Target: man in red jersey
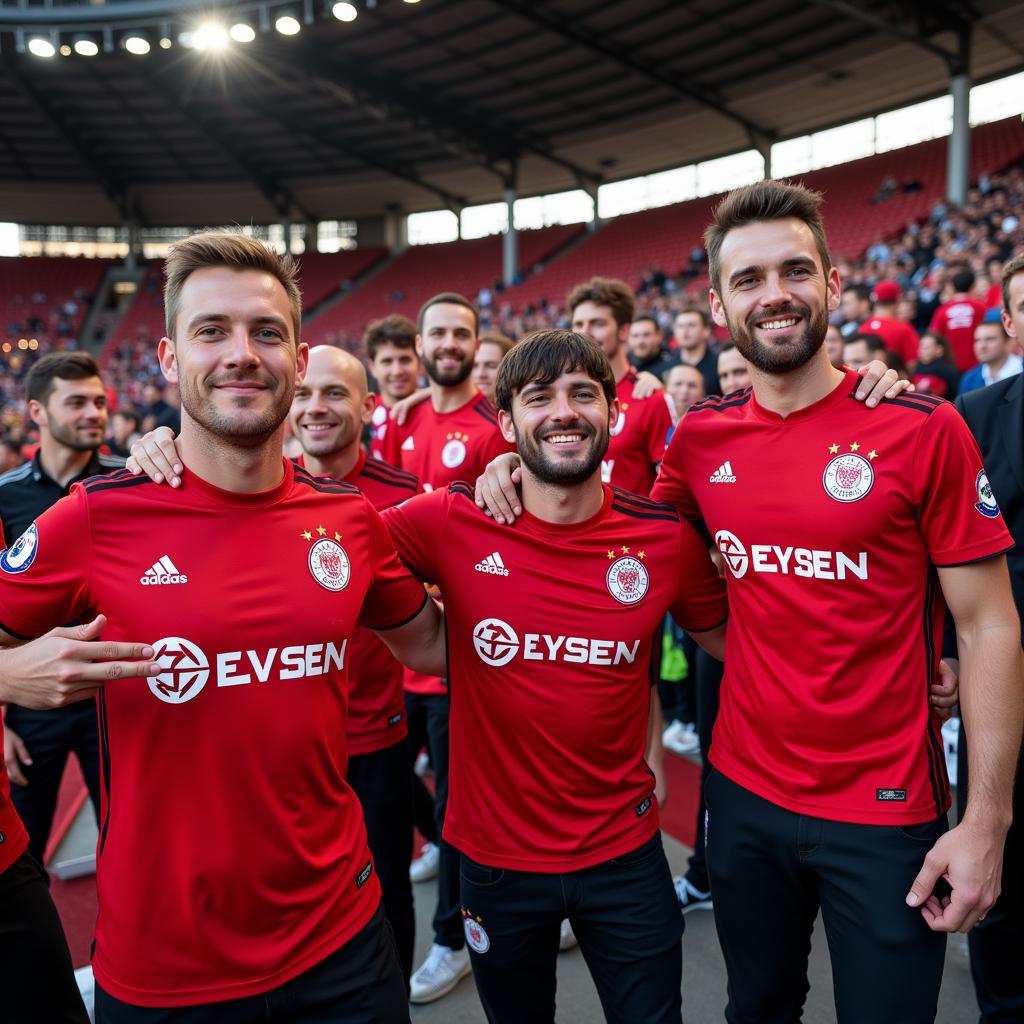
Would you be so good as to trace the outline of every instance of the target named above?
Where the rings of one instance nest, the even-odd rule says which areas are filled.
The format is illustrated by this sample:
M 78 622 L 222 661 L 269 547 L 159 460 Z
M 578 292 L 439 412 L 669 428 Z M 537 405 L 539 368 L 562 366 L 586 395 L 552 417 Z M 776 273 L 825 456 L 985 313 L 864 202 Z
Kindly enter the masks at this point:
M 982 322 L 985 312 L 985 304 L 971 294 L 975 283 L 974 273 L 969 268 L 963 268 L 952 274 L 951 283 L 954 294 L 935 311 L 928 329 L 945 336 L 952 347 L 957 369 L 962 373 L 977 363 L 973 350 L 975 328 Z
M 798 1020 L 807 989 L 806 968 L 811 928 L 820 907 L 829 940 L 839 1020 L 933 1021 L 948 931 L 968 930 L 995 900 L 1021 724 L 1021 635 L 1002 553 L 1012 544 L 989 489 L 976 445 L 952 407 L 931 396 L 903 394 L 870 413 L 851 399 L 859 378 L 830 366 L 823 345 L 829 311 L 839 303 L 839 278 L 828 257 L 818 195 L 782 182 L 763 182 L 735 191 L 721 204 L 707 233 L 713 313 L 751 365 L 753 390 L 696 405 L 676 431 L 655 491 L 712 534 L 726 564 L 731 612 L 721 703 L 710 752 L 707 851 L 716 920 L 729 974 L 729 1022 Z M 964 718 L 980 739 L 971 753 L 972 796 L 961 824 L 947 833 L 948 790 L 937 717 L 927 701 L 940 650 L 944 598 L 955 619 L 963 667 L 960 697 Z M 714 475 L 724 457 L 734 471 L 726 483 Z
M 404 560 L 420 578 L 438 583 L 445 596 L 451 663 L 452 715 L 451 782 L 444 836 L 461 852 L 462 916 L 480 995 L 489 1021 L 553 1021 L 560 921 L 568 915 L 593 975 L 608 1021 L 679 1022 L 682 924 L 658 830 L 653 776 L 644 761 L 648 719 L 650 642 L 667 610 L 720 655 L 725 613 L 724 589 L 697 534 L 668 507 L 602 483 L 600 467 L 619 413 L 614 374 L 606 357 L 591 340 L 570 331 L 543 331 L 513 347 L 498 369 L 497 396 L 502 433 L 522 456 L 524 519 L 508 531 L 478 514 L 469 485 L 459 483 L 387 510 L 383 515 Z
M 496 411 L 471 380 L 479 326 L 476 310 L 467 299 L 454 293 L 442 293 L 427 301 L 419 312 L 416 347 L 430 382 L 430 397 L 410 410 L 403 425 L 390 420 L 383 446 L 384 461 L 417 475 L 425 491 L 442 488 L 458 480 L 474 478 L 492 457 L 509 449 L 498 430 Z M 449 699 L 446 680 L 407 670 L 405 674 L 406 703 L 411 749 L 417 752 L 426 745 L 434 773 L 434 830 L 438 855 L 438 902 L 434 918 L 434 942 L 427 957 L 411 978 L 411 1001 L 418 1003 L 434 1001 L 449 992 L 470 970 L 458 905 L 458 854 L 443 841 L 442 831 L 448 794 Z
M 389 410 L 416 390 L 420 368 L 415 348 L 416 327 L 411 320 L 398 314 L 392 314 L 371 323 L 365 333 L 363 341 L 372 374 L 379 387 L 372 414 L 372 428 L 371 457 L 383 459 L 383 439 L 386 433 Z
M 644 496 L 649 495 L 672 425 L 672 418 L 664 393 L 658 392 L 642 399 L 634 397 L 637 374 L 628 361 L 626 346 L 634 313 L 634 294 L 623 281 L 605 278 L 594 278 L 573 288 L 566 301 L 574 330 L 587 335 L 598 343 L 610 361 L 615 378 L 619 413 L 613 428 L 608 452 L 602 463 L 602 479 L 606 482 Z
M 857 333 L 873 334 L 882 338 L 887 349 L 898 354 L 909 365 L 918 358 L 919 337 L 917 333 L 910 324 L 896 317 L 897 306 L 902 294 L 900 286 L 895 280 L 882 280 L 877 283 L 872 293 L 873 304 L 871 316 L 859 326 Z
M 124 473 L 87 482 L 37 520 L 0 574 L 0 612 L 5 646 L 39 634 L 70 615 L 95 616 L 75 640 L 59 630 L 4 653 L 0 662 L 5 697 L 57 704 L 97 694 L 103 744 L 104 805 L 98 852 L 99 913 L 94 950 L 97 1022 L 246 1021 L 285 1011 L 290 1021 L 408 1021 L 401 969 L 384 918 L 359 804 L 344 779 L 348 650 L 357 621 L 379 629 L 391 648 L 425 671 L 442 670 L 444 640 L 436 608 L 401 567 L 377 513 L 354 486 L 319 479 L 281 458 L 283 422 L 308 358 L 299 336 L 301 305 L 292 264 L 246 236 L 215 232 L 198 234 L 178 244 L 167 261 L 165 297 L 169 333 L 159 344 L 161 368 L 182 394 L 181 464 L 190 471 L 174 491 Z M 146 646 L 125 644 L 130 637 L 159 637 Z

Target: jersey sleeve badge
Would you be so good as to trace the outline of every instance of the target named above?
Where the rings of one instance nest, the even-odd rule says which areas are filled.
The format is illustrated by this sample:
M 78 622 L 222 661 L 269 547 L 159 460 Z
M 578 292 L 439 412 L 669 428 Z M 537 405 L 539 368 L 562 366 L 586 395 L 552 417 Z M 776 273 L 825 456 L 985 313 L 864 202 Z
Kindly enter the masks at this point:
M 11 546 L 0 554 L 0 569 L 9 574 L 19 574 L 28 570 L 33 563 L 38 552 L 39 540 L 36 524 L 32 523 Z
M 986 472 L 982 469 L 978 474 L 976 480 L 976 488 L 978 500 L 974 507 L 979 513 L 988 518 L 995 518 L 1001 513 Z

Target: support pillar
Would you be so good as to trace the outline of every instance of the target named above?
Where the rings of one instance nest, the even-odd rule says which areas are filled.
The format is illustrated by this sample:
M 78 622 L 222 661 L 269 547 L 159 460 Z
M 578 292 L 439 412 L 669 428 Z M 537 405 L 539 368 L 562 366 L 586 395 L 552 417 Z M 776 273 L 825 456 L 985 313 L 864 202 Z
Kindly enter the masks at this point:
M 513 183 L 509 183 L 504 190 L 504 199 L 507 211 L 507 226 L 503 238 L 503 282 L 506 287 L 512 286 L 517 276 L 519 259 L 518 252 L 518 233 L 514 218 L 514 207 L 517 196 L 517 192 Z
M 965 72 L 951 76 L 949 89 L 953 99 L 953 118 L 952 131 L 949 138 L 947 170 L 947 200 L 958 205 L 963 205 L 966 200 L 969 183 L 970 153 L 969 103 L 970 89 L 970 78 Z

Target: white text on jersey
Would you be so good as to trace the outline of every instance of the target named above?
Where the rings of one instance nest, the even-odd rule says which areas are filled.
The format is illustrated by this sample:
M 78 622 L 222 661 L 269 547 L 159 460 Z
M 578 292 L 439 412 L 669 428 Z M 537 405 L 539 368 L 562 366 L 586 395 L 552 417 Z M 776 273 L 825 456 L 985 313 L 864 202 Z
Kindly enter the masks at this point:
M 496 551 L 484 558 L 474 566 L 476 571 L 494 575 L 498 575 L 507 577 L 509 573 L 502 560 L 500 553 Z

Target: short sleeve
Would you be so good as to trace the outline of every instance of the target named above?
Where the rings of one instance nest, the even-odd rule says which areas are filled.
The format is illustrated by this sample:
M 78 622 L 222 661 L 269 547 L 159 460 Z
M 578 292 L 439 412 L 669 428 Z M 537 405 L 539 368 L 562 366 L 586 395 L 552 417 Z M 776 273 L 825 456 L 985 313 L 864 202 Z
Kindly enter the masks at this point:
M 651 494 L 651 499 L 671 504 L 688 522 L 698 522 L 703 518 L 690 486 L 684 470 L 685 462 L 684 447 L 686 432 L 686 414 L 677 426 L 662 459 L 660 471 L 655 481 Z
M 423 588 L 413 577 L 400 560 L 387 530 L 373 507 L 367 499 L 364 506 L 369 519 L 369 555 L 373 578 L 362 607 L 359 623 L 372 629 L 388 630 L 403 625 L 417 615 L 427 599 Z
M 431 583 L 436 582 L 437 568 L 435 558 L 446 548 L 450 548 L 451 538 L 444 538 L 444 529 L 447 518 L 449 495 L 447 488 L 414 496 L 401 504 L 385 510 L 382 514 L 382 518 L 401 559 L 420 580 Z
M 0 626 L 11 635 L 27 639 L 38 637 L 55 627 L 78 619 L 90 609 L 88 575 L 90 563 L 90 530 L 86 491 L 76 484 L 69 495 L 47 510 L 34 522 L 0 556 Z
M 928 416 L 919 436 L 913 464 L 914 495 L 919 528 L 932 562 L 938 566 L 951 566 L 995 556 L 1013 547 L 1013 542 L 1004 522 L 983 466 L 980 450 L 968 427 L 950 404 L 942 403 Z
M 679 584 L 671 614 L 680 627 L 690 632 L 700 632 L 712 629 L 720 625 L 726 620 L 728 613 L 725 583 L 717 572 L 706 547 L 692 526 L 681 522 Z

